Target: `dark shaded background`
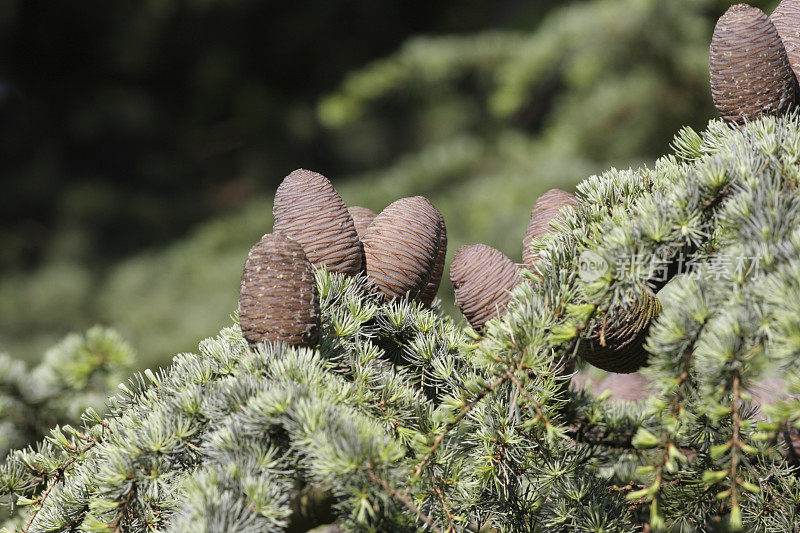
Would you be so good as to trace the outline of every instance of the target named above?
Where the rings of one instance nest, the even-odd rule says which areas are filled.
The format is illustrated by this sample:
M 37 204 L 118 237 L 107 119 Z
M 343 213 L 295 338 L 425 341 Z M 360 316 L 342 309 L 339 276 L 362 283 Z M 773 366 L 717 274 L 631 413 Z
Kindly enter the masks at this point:
M 236 208 L 255 194 L 269 191 L 298 163 L 339 175 L 365 169 L 364 161 L 342 155 L 317 122 L 313 108 L 320 95 L 333 90 L 349 70 L 392 51 L 411 33 L 466 32 L 537 16 L 536 9 L 547 9 L 551 2 L 479 1 L 410 3 L 350 0 L 285 2 L 233 1 L 83 1 L 51 2 L 28 0 L 4 3 L 0 108 L 0 155 L 5 191 L 0 202 L 0 269 L 30 268 L 57 255 L 103 265 L 144 247 L 170 242 L 196 223 L 223 210 Z M 402 135 L 398 135 L 396 150 L 402 152 Z

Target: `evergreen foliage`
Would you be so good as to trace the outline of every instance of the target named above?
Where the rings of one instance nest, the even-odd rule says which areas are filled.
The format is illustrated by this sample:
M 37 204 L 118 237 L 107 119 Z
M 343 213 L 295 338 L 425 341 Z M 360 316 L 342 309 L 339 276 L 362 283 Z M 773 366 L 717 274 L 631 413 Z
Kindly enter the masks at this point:
M 11 449 L 23 447 L 41 440 L 53 426 L 60 424 L 75 424 L 80 422 L 82 413 L 88 406 L 102 412 L 108 397 L 130 373 L 134 362 L 134 351 L 112 330 L 95 326 L 84 334 L 71 334 L 46 352 L 41 362 L 32 367 L 6 354 L 0 354 L 0 458 L 4 458 Z
M 60 426 L 37 447 L 13 452 L 0 467 L 0 491 L 13 499 L 17 514 L 8 526 L 26 531 L 256 531 L 312 527 L 299 502 L 312 497 L 342 529 L 362 531 L 434 530 L 583 531 L 691 530 L 793 531 L 799 528 L 800 485 L 785 456 L 784 433 L 800 429 L 800 376 L 795 363 L 800 347 L 800 275 L 798 218 L 800 214 L 800 117 L 765 118 L 736 131 L 715 120 L 700 134 L 687 127 L 674 140 L 675 153 L 637 170 L 611 171 L 585 179 L 577 188 L 579 203 L 552 232 L 533 242 L 543 256 L 536 273 L 527 273 L 502 319 L 490 321 L 481 334 L 460 327 L 439 311 L 400 299 L 389 302 L 362 276 L 348 277 L 318 269 L 316 276 L 323 316 L 322 338 L 315 350 L 272 344 L 248 346 L 236 325 L 201 343 L 198 353 L 177 355 L 168 369 L 136 375 L 111 402 L 108 417 L 88 409 L 82 426 Z M 655 385 L 655 395 L 645 404 L 617 404 L 584 392 L 566 391 L 553 360 L 574 357 L 583 338 L 637 304 L 645 288 L 671 279 L 659 295 L 663 309 L 648 336 L 649 367 L 642 371 Z M 777 373 L 783 377 L 787 396 L 760 411 L 751 402 L 750 391 L 759 380 Z M 591 271 L 579 267 L 589 251 L 603 268 Z

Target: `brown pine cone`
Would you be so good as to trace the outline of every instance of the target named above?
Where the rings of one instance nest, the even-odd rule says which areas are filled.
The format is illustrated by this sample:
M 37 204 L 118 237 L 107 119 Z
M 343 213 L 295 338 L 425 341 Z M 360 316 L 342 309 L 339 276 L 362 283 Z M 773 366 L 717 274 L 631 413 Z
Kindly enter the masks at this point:
M 244 267 L 240 288 L 238 310 L 240 325 L 244 338 L 250 342 L 279 341 L 292 345 L 312 346 L 317 342 L 320 325 L 320 304 L 313 268 L 302 248 L 297 242 L 280 234 L 274 233 L 265 235 L 250 251 Z
M 536 201 L 532 209 L 530 219 L 523 242 L 523 263 L 530 267 L 534 266 L 539 257 L 537 253 L 531 250 L 531 244 L 534 238 L 539 237 L 551 231 L 550 221 L 559 216 L 562 208 L 569 206 L 573 206 L 577 204 L 577 199 L 573 194 L 559 189 L 551 189 L 540 196 Z
M 779 35 L 785 50 L 787 57 L 796 79 L 800 79 L 800 1 L 796 0 L 782 0 L 770 17 L 770 19 Z
M 498 250 L 484 244 L 464 245 L 457 250 L 450 266 L 450 278 L 454 288 L 456 304 L 474 329 L 479 330 L 490 320 L 503 314 L 511 298 L 510 292 L 517 283 L 519 270 L 516 264 Z
M 737 4 L 728 9 L 716 24 L 711 43 L 709 65 L 713 101 L 723 119 L 737 125 L 742 125 L 747 120 L 753 120 L 763 115 L 780 115 L 785 113 L 794 105 L 796 81 L 780 36 L 774 25 L 761 10 L 744 4 Z
M 436 259 L 432 273 L 426 287 L 420 296 L 420 300 L 425 306 L 430 306 L 437 294 L 441 281 L 445 265 L 447 250 L 447 233 L 444 218 L 437 209 L 438 221 L 440 228 L 440 236 L 437 251 Z
M 353 220 L 359 240 L 363 240 L 367 229 L 377 215 L 375 212 L 367 208 L 359 206 L 352 206 L 347 208 Z
M 273 210 L 274 222 L 273 231 L 291 238 L 301 245 L 311 263 L 315 265 L 325 265 L 329 271 L 352 275 L 357 274 L 362 268 L 362 255 L 358 237 L 352 218 L 341 198 L 326 177 L 318 173 L 299 168 L 287 176 L 276 191 Z
M 400 297 L 408 293 L 411 299 L 416 298 L 426 287 L 435 265 L 441 233 L 438 210 L 424 197 L 416 196 L 395 201 L 378 214 L 369 227 L 363 241 L 367 265 L 367 274 L 386 296 L 390 298 Z
M 608 315 L 595 318 L 583 333 L 578 346 L 578 354 L 591 364 L 603 370 L 616 373 L 631 373 L 636 371 L 646 363 L 648 355 L 643 346 L 650 325 L 660 312 L 661 306 L 655 295 L 648 289 L 643 293 L 642 300 L 633 304 L 629 310 L 617 311 L 615 320 L 606 322 Z

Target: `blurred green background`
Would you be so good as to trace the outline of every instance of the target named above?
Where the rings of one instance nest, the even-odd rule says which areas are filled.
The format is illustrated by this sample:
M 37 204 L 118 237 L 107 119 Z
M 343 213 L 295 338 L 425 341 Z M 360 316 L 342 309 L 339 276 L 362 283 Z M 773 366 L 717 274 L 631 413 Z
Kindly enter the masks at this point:
M 116 327 L 140 354 L 137 367 L 165 364 L 175 352 L 192 350 L 200 339 L 218 332 L 235 309 L 241 269 L 249 247 L 271 228 L 271 197 L 283 177 L 298 166 L 319 171 L 331 178 L 347 203 L 379 210 L 398 197 L 426 194 L 446 217 L 451 255 L 463 243 L 486 242 L 520 261 L 522 238 L 532 204 L 540 193 L 554 186 L 571 190 L 582 178 L 607 168 L 647 164 L 668 150 L 671 137 L 684 124 L 701 129 L 714 114 L 708 87 L 708 47 L 715 20 L 733 3 L 716 0 L 605 0 L 573 1 L 461 0 L 421 3 L 364 0 L 275 2 L 248 0 L 162 0 L 78 1 L 7 0 L 0 5 L 0 350 L 31 362 L 68 331 L 84 329 L 96 323 Z M 439 293 L 451 311 L 452 290 L 446 282 Z M 754 2 L 768 13 L 777 2 Z

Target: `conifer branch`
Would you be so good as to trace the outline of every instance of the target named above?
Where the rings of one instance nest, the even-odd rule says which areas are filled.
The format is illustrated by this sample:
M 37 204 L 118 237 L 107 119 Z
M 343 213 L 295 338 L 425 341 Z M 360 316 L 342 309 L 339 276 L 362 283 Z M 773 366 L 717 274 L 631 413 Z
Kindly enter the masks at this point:
M 378 484 L 404 505 L 413 513 L 435 533 L 441 533 L 441 531 L 435 524 L 432 519 L 421 511 L 410 499 L 407 495 L 399 492 L 395 489 L 386 481 L 375 473 L 371 466 L 367 466 L 367 469 L 370 479 Z
M 62 466 L 56 468 L 52 477 L 47 487 L 42 494 L 37 500 L 36 506 L 27 521 L 23 529 L 23 533 L 27 533 L 36 517 L 41 510 L 54 487 L 59 481 L 70 466 L 78 459 L 92 448 L 99 442 L 96 439 L 90 438 L 90 442 L 82 448 L 74 455 L 66 460 Z
M 444 440 L 447 435 L 472 409 L 476 405 L 488 394 L 500 386 L 509 379 L 514 372 L 508 371 L 484 387 L 469 401 L 460 406 L 458 415 L 450 422 L 445 427 L 442 432 L 436 435 L 429 449 L 429 451 L 416 467 L 412 471 L 412 475 L 416 477 L 420 475 Z

